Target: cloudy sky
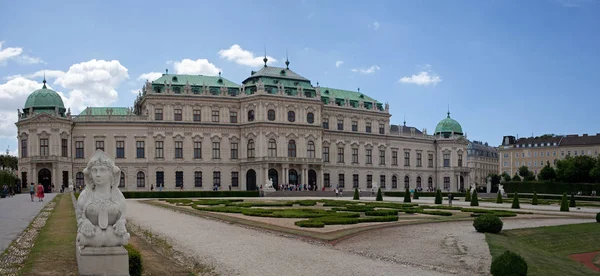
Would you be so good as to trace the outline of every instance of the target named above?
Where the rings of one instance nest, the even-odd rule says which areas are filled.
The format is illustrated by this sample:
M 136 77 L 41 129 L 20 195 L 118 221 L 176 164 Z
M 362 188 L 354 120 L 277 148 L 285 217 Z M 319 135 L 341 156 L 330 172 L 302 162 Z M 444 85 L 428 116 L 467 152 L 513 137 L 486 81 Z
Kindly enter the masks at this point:
M 408 124 L 432 132 L 450 106 L 451 116 L 460 122 L 470 138 L 498 145 L 503 135 L 527 136 L 548 133 L 564 134 L 600 132 L 598 104 L 600 97 L 600 4 L 598 0 L 474 1 L 339 1 L 335 0 L 267 1 L 55 1 L 24 1 L 0 2 L 0 149 L 10 148 L 16 154 L 16 128 L 17 108 L 22 108 L 30 92 L 41 87 L 44 71 L 50 87 L 62 94 L 66 106 L 77 114 L 87 106 L 132 106 L 135 95 L 146 79 L 155 79 L 167 69 L 173 73 L 215 75 L 222 71 L 224 77 L 238 83 L 261 66 L 265 48 L 271 65 L 284 66 L 287 50 L 292 70 L 320 85 L 360 91 L 390 105 L 392 123 L 401 124 L 405 117 Z

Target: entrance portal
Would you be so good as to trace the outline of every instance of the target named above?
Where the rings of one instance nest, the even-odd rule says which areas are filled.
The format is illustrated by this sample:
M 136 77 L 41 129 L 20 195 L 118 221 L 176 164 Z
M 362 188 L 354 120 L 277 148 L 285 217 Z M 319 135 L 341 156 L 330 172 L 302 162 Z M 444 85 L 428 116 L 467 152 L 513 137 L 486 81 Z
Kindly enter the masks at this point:
M 311 185 L 312 189 L 316 190 L 315 186 L 317 183 L 317 175 L 315 171 L 316 170 L 311 169 L 309 170 L 308 171 L 308 183 Z
M 461 176 L 459 176 L 460 184 L 460 191 L 464 191 L 465 190 L 464 187 L 464 178 L 461 174 Z
M 246 190 L 250 191 L 253 190 L 257 190 L 256 179 L 256 172 L 253 170 L 251 169 L 247 171 L 246 178 Z
M 269 169 L 268 174 L 268 178 L 272 180 L 273 188 L 276 188 L 274 189 L 279 190 L 278 179 L 278 171 L 275 169 Z
M 299 183 L 298 174 L 296 170 L 294 169 L 290 169 L 289 172 L 289 184 L 293 185 L 297 185 Z
M 50 170 L 43 168 L 45 169 L 41 169 L 38 173 L 38 184 L 42 184 L 45 193 L 50 193 L 51 191 L 51 174 Z

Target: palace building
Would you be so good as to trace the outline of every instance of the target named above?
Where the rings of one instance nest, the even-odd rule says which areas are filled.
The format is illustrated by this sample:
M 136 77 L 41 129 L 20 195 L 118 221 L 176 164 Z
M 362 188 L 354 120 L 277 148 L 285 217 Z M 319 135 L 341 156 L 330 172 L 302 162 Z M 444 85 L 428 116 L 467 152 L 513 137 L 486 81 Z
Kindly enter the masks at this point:
M 57 188 L 71 180 L 77 185 L 84 185 L 83 170 L 89 157 L 96 150 L 102 150 L 114 157 L 121 170 L 120 189 L 125 190 L 150 190 L 151 186 L 174 190 L 210 190 L 216 185 L 225 190 L 255 190 L 271 179 L 275 187 L 284 184 L 311 184 L 321 187 L 337 187 L 370 189 L 375 182 L 384 190 L 427 189 L 438 187 L 445 191 L 454 191 L 469 186 L 469 169 L 466 162 L 468 141 L 459 123 L 449 116 L 440 121 L 432 135 L 411 126 L 390 124 L 389 106 L 360 92 L 312 85 L 310 81 L 289 69 L 288 60 L 285 69 L 266 65 L 239 84 L 218 76 L 164 74 L 158 79 L 144 85 L 132 108 L 120 107 L 88 107 L 78 115 L 72 115 L 56 92 L 45 86 L 31 93 L 18 117 L 19 173 L 23 183 L 37 182 L 49 187 L 52 183 Z

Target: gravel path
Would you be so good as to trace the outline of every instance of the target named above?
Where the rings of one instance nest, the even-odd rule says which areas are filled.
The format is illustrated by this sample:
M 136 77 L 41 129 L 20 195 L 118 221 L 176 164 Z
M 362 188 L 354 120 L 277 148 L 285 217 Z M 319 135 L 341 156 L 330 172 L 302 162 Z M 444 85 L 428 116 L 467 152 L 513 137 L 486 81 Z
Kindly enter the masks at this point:
M 489 275 L 489 268 L 491 264 L 491 258 L 484 234 L 477 233 L 472 226 L 472 222 L 463 222 L 435 223 L 382 229 L 364 233 L 342 241 L 334 247 L 339 250 L 379 259 L 389 260 L 414 267 L 419 267 L 429 270 L 434 269 L 448 274 L 461 275 Z M 505 219 L 503 230 L 590 222 L 594 219 L 564 219 Z
M 127 200 L 127 219 L 140 226 L 164 237 L 177 249 L 195 256 L 201 263 L 212 265 L 221 275 L 258 275 L 262 276 L 277 275 L 293 276 L 298 275 L 409 275 L 413 276 L 438 275 L 447 275 L 439 272 L 377 259 L 369 258 L 347 251 L 337 250 L 329 246 L 313 244 L 264 232 L 188 215 L 149 205 L 132 200 Z

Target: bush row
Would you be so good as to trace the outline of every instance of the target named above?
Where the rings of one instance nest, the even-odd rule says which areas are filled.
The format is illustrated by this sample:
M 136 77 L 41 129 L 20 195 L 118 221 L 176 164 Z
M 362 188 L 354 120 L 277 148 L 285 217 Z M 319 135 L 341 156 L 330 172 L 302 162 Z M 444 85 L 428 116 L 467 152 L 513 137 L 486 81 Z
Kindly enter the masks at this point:
M 552 200 L 561 200 L 562 198 L 562 193 L 559 195 L 550 194 L 546 195 L 540 195 L 540 192 L 537 192 L 537 198 L 539 199 Z M 580 201 L 600 201 L 600 197 L 591 197 L 575 196 L 575 200 Z M 523 194 L 520 190 L 518 194 L 519 198 L 533 198 L 533 194 Z M 507 193 L 507 197 L 512 198 L 514 195 L 514 193 Z
M 600 191 L 600 183 L 589 184 L 587 183 L 566 183 L 556 182 L 534 181 L 510 181 L 502 183 L 504 186 L 504 190 L 508 193 L 513 193 L 517 191 L 520 193 L 532 193 L 536 191 L 543 194 L 555 194 L 560 196 L 562 193 L 567 192 L 568 194 L 572 193 L 576 193 L 581 190 L 585 195 L 590 195 L 592 190 Z
M 132 276 L 141 276 L 143 268 L 142 263 L 142 257 L 140 252 L 130 244 L 126 244 L 128 245 L 124 245 L 124 247 L 127 251 L 128 252 L 129 264 L 129 275 Z
M 182 198 L 205 197 L 259 197 L 259 191 L 165 191 L 161 192 L 157 191 L 126 191 L 122 194 L 127 198 Z
M 323 228 L 326 225 L 342 225 L 362 223 L 371 222 L 389 222 L 398 220 L 398 216 L 380 216 L 376 217 L 356 218 L 334 217 L 326 217 L 315 218 L 308 220 L 304 220 L 295 222 L 295 225 L 302 227 Z
M 386 196 L 395 197 L 403 197 L 405 196 L 405 192 L 384 192 L 385 197 Z M 460 197 L 466 197 L 465 193 L 455 192 L 443 192 L 442 190 L 443 197 L 447 197 L 448 194 L 452 194 L 455 198 Z M 419 197 L 435 197 L 436 193 L 437 192 L 418 192 Z

